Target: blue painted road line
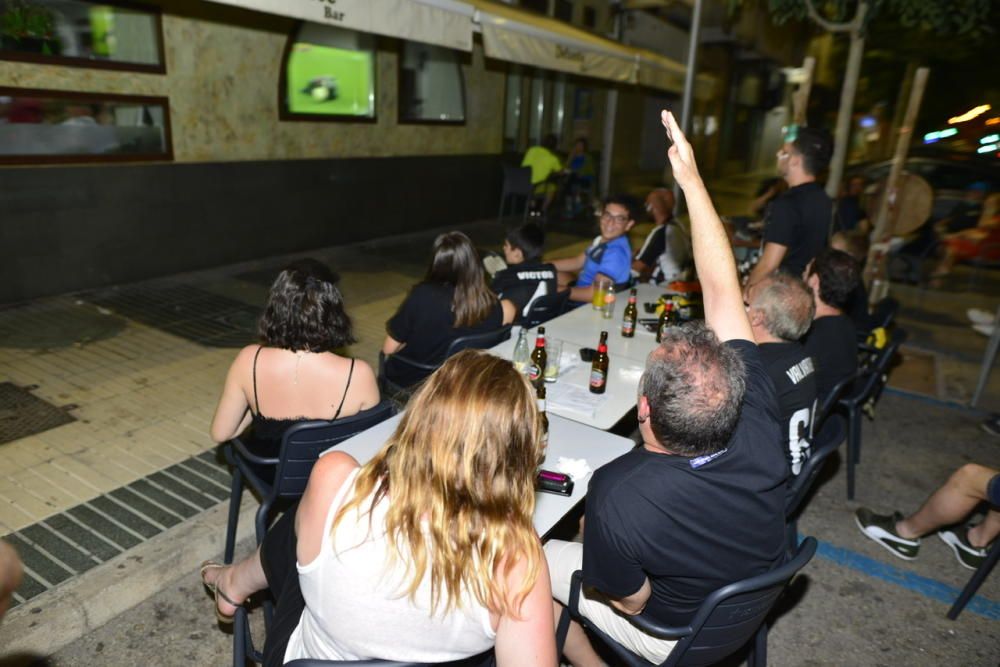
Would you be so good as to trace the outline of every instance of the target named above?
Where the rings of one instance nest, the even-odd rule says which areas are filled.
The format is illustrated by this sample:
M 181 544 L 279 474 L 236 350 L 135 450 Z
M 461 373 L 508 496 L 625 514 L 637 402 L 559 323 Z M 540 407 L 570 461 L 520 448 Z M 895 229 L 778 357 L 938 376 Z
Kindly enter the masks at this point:
M 847 549 L 819 541 L 817 555 L 822 558 L 872 577 L 897 585 L 948 605 L 952 605 L 962 590 L 946 584 L 879 561 Z M 993 620 L 1000 620 L 1000 603 L 976 595 L 967 604 L 963 613 L 972 612 Z M 974 573 L 970 569 L 969 577 Z

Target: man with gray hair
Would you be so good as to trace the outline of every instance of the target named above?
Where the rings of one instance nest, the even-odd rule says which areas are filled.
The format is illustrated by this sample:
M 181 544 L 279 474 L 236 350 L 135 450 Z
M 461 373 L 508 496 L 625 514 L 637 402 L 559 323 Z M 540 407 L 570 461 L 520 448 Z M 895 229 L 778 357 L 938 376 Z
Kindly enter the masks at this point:
M 809 454 L 809 441 L 817 396 L 816 374 L 813 360 L 799 342 L 811 325 L 815 310 L 812 293 L 801 279 L 784 273 L 775 273 L 763 279 L 749 290 L 747 312 L 758 349 L 776 390 L 782 425 L 782 437 L 792 473 L 798 475 Z
M 673 173 L 687 198 L 695 263 L 703 291 L 706 323 L 667 328 L 662 344 L 650 354 L 640 385 L 637 409 L 642 445 L 596 471 L 589 485 L 583 544 L 550 540 L 545 547 L 558 616 L 568 600 L 572 572 L 582 568 L 584 589 L 579 602 L 580 612 L 612 638 L 650 662 L 661 664 L 676 643 L 647 635 L 630 623 L 626 616 L 643 614 L 663 624 L 687 625 L 704 599 L 720 586 L 769 571 L 785 557 L 784 505 L 788 468 L 782 448 L 774 388 L 763 365 L 743 303 L 734 260 L 727 235 L 697 171 L 692 150 L 670 112 L 663 112 L 663 122 L 674 143 L 668 151 Z M 565 657 L 577 667 L 604 665 L 580 627 L 571 623 L 564 648 Z

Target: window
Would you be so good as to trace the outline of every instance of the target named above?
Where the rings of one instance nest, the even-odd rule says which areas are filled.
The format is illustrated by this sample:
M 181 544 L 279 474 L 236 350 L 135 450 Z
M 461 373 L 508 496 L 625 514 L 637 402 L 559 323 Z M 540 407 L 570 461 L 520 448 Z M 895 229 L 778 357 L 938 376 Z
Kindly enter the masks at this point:
M 465 123 L 465 98 L 464 81 L 458 55 L 455 51 L 442 47 L 419 43 L 403 42 L 399 80 L 399 122 L 452 123 Z
M 582 21 L 584 26 L 589 29 L 595 30 L 597 25 L 597 16 L 595 8 L 591 6 L 585 6 L 583 9 L 583 14 Z
M 554 16 L 561 21 L 572 22 L 573 10 L 573 3 L 568 0 L 556 0 L 554 10 Z
M 285 120 L 334 120 L 346 117 L 357 120 L 375 120 L 375 58 L 374 37 L 369 34 L 312 23 L 303 23 L 289 40 L 279 86 L 281 118 Z
M 525 8 L 541 14 L 548 14 L 548 0 L 521 0 L 520 5 Z
M 166 98 L 83 93 L 11 88 L 0 88 L 0 163 L 8 163 L 167 160 L 173 159 L 169 127 L 168 103 Z
M 0 0 L 0 58 L 35 62 L 165 73 L 159 9 L 132 5 L 101 4 L 76 0 Z
M 514 65 L 508 74 L 506 80 L 504 135 L 504 152 L 517 152 L 521 149 L 520 144 L 522 93 L 523 80 L 519 66 Z

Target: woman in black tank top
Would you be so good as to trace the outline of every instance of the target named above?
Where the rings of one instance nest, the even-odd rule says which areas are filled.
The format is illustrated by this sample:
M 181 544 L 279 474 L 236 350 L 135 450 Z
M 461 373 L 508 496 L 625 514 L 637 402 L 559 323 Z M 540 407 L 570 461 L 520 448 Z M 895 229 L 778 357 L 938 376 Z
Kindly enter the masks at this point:
M 301 362 L 312 355 L 327 354 L 355 342 L 350 319 L 344 310 L 342 297 L 337 286 L 339 277 L 318 261 L 304 258 L 280 272 L 271 289 L 267 305 L 259 323 L 260 344 L 244 348 L 233 363 L 212 424 L 212 436 L 218 443 L 233 438 L 252 425 L 241 437 L 251 453 L 265 457 L 279 456 L 282 437 L 289 427 L 305 420 L 340 418 L 377 404 L 379 397 L 372 370 L 365 362 L 350 359 L 342 394 L 331 398 L 323 414 L 317 414 L 315 405 L 291 411 L 292 416 L 276 416 L 267 412 L 270 399 L 272 408 L 278 397 L 294 396 L 287 381 L 298 385 Z M 273 474 L 273 466 L 259 469 L 262 475 Z M 269 383 L 258 380 L 262 370 L 265 376 L 272 378 Z M 261 353 L 265 350 L 280 350 L 284 354 Z M 294 365 L 287 356 L 294 353 Z M 329 408 L 337 408 L 331 417 Z M 349 394 L 355 397 L 348 402 Z

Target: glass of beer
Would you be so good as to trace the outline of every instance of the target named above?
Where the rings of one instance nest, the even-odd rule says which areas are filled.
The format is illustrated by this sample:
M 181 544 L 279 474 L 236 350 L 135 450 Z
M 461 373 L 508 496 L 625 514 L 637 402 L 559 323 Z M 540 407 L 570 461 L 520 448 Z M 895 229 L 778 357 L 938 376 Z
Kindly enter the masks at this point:
M 613 285 L 609 279 L 602 277 L 597 277 L 593 283 L 593 289 L 592 306 L 594 310 L 603 310 L 605 303 L 605 297 L 608 292 L 613 290 Z
M 563 341 L 548 337 L 545 342 L 547 360 L 544 375 L 545 382 L 552 383 L 556 382 L 560 369 L 560 362 L 563 345 Z

